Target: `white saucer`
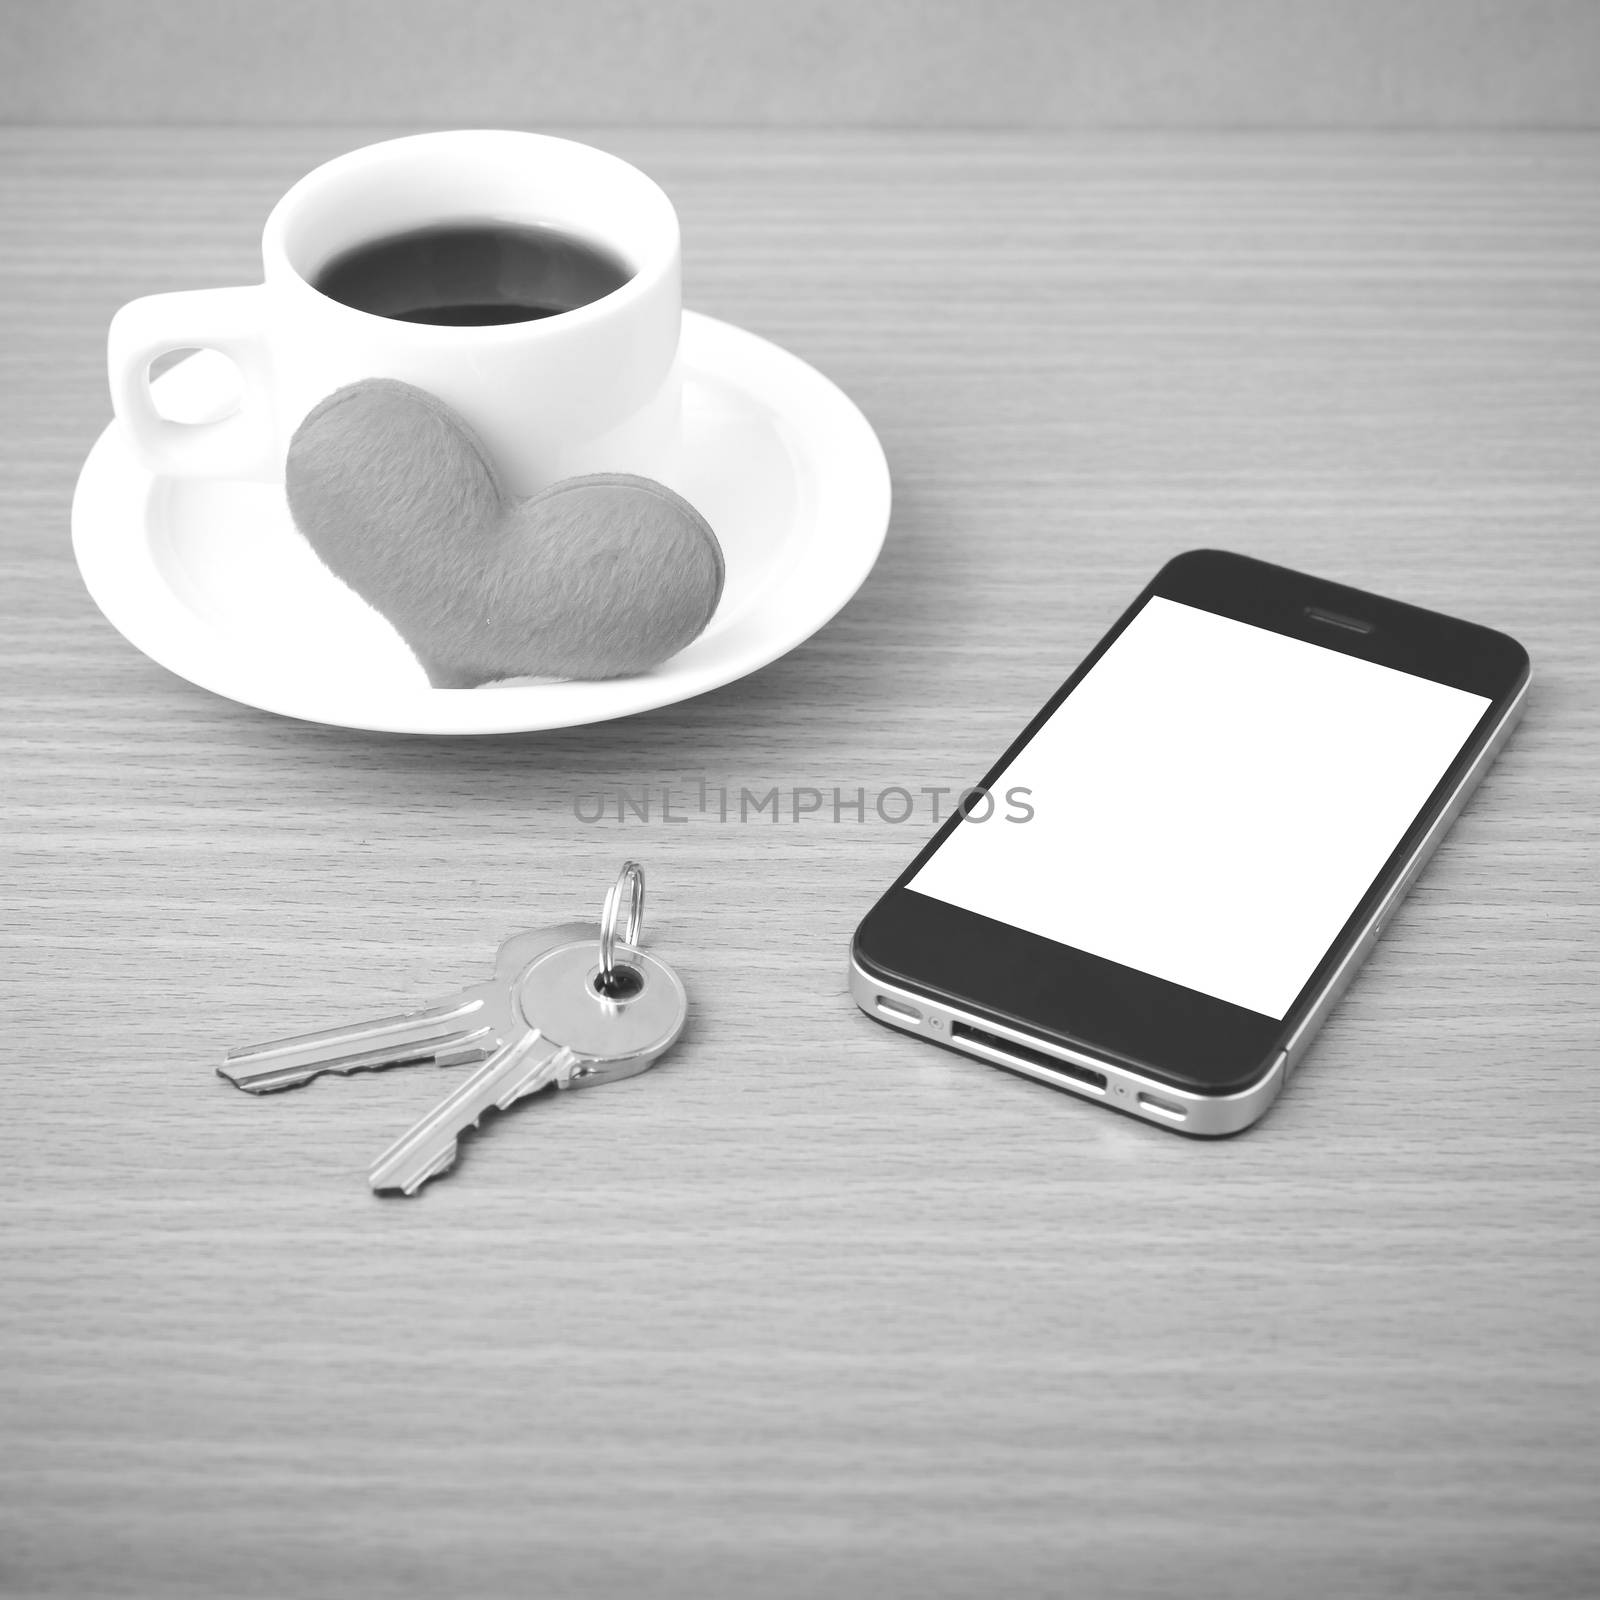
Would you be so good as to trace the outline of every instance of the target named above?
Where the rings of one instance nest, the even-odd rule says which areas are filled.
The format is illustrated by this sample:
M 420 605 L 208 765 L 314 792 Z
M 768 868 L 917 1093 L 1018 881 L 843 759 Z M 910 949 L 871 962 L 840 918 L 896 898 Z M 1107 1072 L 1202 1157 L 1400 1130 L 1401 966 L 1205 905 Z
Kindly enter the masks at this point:
M 71 515 L 74 549 L 87 589 L 106 617 L 139 650 L 176 674 L 221 696 L 284 715 L 340 726 L 431 734 L 484 734 L 556 728 L 620 717 L 690 698 L 756 671 L 810 637 L 854 595 L 877 560 L 889 522 L 890 480 L 883 451 L 867 419 L 835 385 L 795 356 L 754 335 L 703 315 L 684 313 L 683 340 L 685 455 L 671 484 L 703 512 L 720 539 L 728 565 L 724 598 L 710 626 L 693 644 L 647 675 L 607 681 L 516 683 L 465 690 L 435 690 L 390 624 L 326 571 L 290 521 L 281 487 L 232 481 L 158 479 L 136 463 L 113 424 L 97 440 L 80 474 Z M 155 391 L 164 413 L 192 422 L 223 414 L 235 403 L 234 368 L 221 356 L 202 351 L 157 379 Z

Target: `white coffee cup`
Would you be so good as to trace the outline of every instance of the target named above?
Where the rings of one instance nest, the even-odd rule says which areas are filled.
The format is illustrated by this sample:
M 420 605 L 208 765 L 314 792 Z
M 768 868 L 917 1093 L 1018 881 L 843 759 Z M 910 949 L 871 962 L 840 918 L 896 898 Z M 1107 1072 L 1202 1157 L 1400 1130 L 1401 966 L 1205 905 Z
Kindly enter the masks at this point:
M 142 464 L 157 474 L 281 480 L 288 443 L 300 421 L 327 394 L 361 378 L 388 377 L 414 384 L 452 405 L 477 433 L 511 491 L 529 495 L 568 475 L 606 470 L 670 477 L 678 436 L 680 386 L 675 363 L 681 320 L 680 234 L 674 207 L 655 182 L 615 156 L 575 142 L 520 131 L 456 131 L 406 137 L 358 149 L 312 171 L 288 191 L 269 214 L 263 234 L 264 283 L 255 286 L 169 293 L 136 300 L 119 310 L 110 325 L 108 363 L 115 415 Z M 434 225 L 485 221 L 546 226 L 588 241 L 623 259 L 634 275 L 621 287 L 589 304 L 538 320 L 464 328 L 396 320 L 350 308 L 312 287 L 319 270 L 356 245 Z M 241 371 L 243 397 L 238 411 L 217 421 L 187 424 L 161 417 L 151 397 L 149 366 L 164 353 L 196 347 L 223 352 Z

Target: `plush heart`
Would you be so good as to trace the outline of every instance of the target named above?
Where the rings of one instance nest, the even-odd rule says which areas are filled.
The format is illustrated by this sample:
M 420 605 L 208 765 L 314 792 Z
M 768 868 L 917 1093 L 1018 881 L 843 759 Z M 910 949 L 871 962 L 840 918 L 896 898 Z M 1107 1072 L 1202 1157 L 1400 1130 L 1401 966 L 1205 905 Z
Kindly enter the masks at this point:
M 723 553 L 710 527 L 690 504 L 654 480 L 614 473 L 568 479 L 521 502 L 506 495 L 487 453 L 452 409 L 427 392 L 394 380 L 373 379 L 341 388 L 314 408 L 293 436 L 287 458 L 287 493 L 293 520 L 329 569 L 390 620 L 416 654 L 434 687 L 467 688 L 509 677 L 607 678 L 643 672 L 680 650 L 704 630 L 720 599 L 724 578 Z

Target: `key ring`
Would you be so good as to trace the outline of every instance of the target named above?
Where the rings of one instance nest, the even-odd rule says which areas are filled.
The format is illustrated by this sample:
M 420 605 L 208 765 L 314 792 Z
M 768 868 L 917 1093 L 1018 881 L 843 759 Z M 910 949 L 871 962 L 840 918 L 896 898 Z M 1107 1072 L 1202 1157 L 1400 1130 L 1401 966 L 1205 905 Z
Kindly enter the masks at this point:
M 628 916 L 621 943 L 629 947 L 637 947 L 640 935 L 644 903 L 644 872 L 636 861 L 628 860 L 623 865 L 616 881 L 607 892 L 601 918 L 599 942 L 600 973 L 599 980 L 602 986 L 610 986 L 614 980 L 618 921 L 624 887 L 628 886 L 630 893 Z

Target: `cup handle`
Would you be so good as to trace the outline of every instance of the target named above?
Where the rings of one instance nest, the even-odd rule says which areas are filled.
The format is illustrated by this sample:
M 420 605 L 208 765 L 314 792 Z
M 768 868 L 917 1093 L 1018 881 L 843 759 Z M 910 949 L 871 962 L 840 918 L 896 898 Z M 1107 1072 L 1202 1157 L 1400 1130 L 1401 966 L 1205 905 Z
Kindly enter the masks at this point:
M 268 386 L 269 363 L 264 336 L 265 310 L 264 285 L 158 294 L 124 305 L 112 319 L 108 339 L 108 372 L 115 416 L 142 464 L 156 473 L 185 477 L 275 478 L 279 468 Z M 154 407 L 149 374 L 151 363 L 165 353 L 192 347 L 216 350 L 230 358 L 240 370 L 244 388 L 239 410 L 218 420 L 189 424 L 164 419 Z

